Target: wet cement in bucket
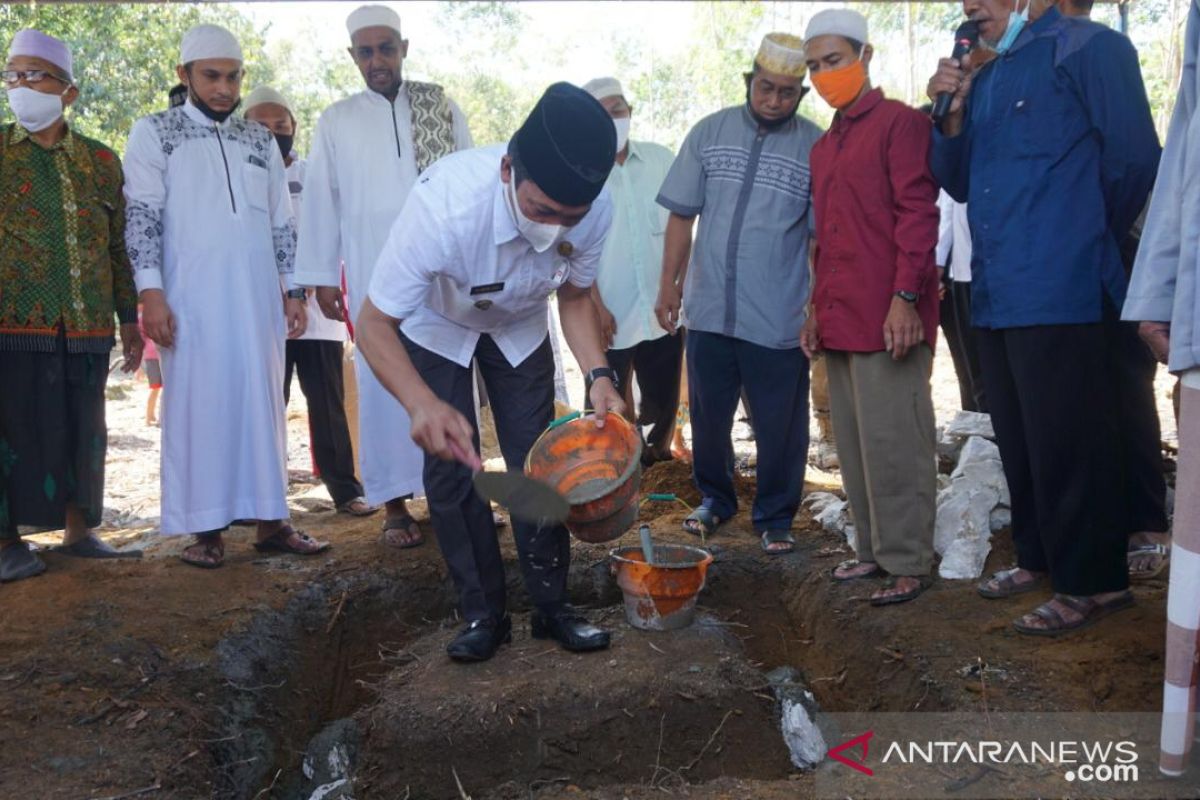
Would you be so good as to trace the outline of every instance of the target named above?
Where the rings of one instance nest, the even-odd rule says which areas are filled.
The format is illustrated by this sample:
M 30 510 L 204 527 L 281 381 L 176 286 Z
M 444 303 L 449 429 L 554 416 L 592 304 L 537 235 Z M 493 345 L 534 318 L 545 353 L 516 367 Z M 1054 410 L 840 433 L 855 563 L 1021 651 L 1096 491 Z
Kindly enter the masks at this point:
M 704 585 L 707 568 L 712 561 L 712 555 L 700 548 L 672 545 L 655 545 L 653 549 L 654 564 L 646 564 L 644 553 L 640 547 L 624 547 L 612 552 L 611 557 L 618 584 L 624 595 L 626 615 L 630 624 L 638 629 L 661 631 L 681 629 L 690 625 L 695 617 L 696 598 Z

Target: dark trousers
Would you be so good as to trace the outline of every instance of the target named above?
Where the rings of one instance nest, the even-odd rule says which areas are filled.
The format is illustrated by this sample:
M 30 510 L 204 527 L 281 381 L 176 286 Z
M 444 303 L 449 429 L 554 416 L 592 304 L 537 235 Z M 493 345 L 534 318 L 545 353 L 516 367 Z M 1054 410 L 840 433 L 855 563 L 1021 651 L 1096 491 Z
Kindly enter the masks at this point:
M 1049 571 L 1054 591 L 1078 596 L 1122 590 L 1127 587 L 1125 506 L 1121 478 L 1118 412 L 1106 325 L 1098 323 L 1002 329 L 976 329 L 986 394 L 1012 502 L 1012 527 L 1018 566 L 1035 571 Z
M 1166 487 L 1161 448 L 1161 432 L 1154 390 L 1157 363 L 1149 349 L 1137 334 L 1138 322 L 1109 321 L 1110 349 L 1120 424 L 1121 461 L 1128 515 L 1127 532 L 1165 532 L 1169 529 L 1166 513 Z
M 343 344 L 335 340 L 287 340 L 284 389 L 285 403 L 289 400 L 293 371 L 298 374 L 301 389 L 307 401 L 313 454 L 321 478 L 335 504 L 340 505 L 363 495 L 363 488 L 356 478 L 352 444 L 344 407 Z
M 432 522 L 444 557 L 460 597 L 463 616 L 468 622 L 506 614 L 506 587 L 504 566 L 491 509 L 474 491 L 471 470 L 461 463 L 445 461 L 426 453 L 424 464 L 424 483 Z M 519 366 L 511 366 L 489 335 L 482 335 L 476 347 L 475 362 L 486 385 L 501 450 L 509 470 L 522 470 L 529 449 L 554 418 L 554 360 L 549 338 Z M 512 524 L 525 585 L 535 605 L 547 611 L 564 601 L 570 556 L 569 532 L 561 525 L 544 528 L 513 518 Z M 470 420 L 476 419 L 472 387 L 473 371 L 425 349 L 401 335 L 413 364 L 434 393 Z M 479 448 L 477 424 L 474 445 Z
M 678 404 L 683 346 L 683 334 L 662 336 L 657 339 L 641 342 L 629 348 L 607 350 L 606 356 L 609 365 L 617 374 L 622 393 L 635 374 L 640 393 L 640 405 L 636 419 L 639 426 L 650 424 L 651 428 L 645 439 L 647 452 L 642 457 L 647 462 L 668 458 Z M 590 395 L 590 382 L 585 378 L 585 391 Z M 590 411 L 590 397 L 585 402 Z
M 977 344 L 975 340 L 975 332 L 971 325 L 970 299 L 971 283 L 946 280 L 946 292 L 940 303 L 940 324 L 950 350 L 959 386 L 962 410 L 988 413 Z
M 757 491 L 751 514 L 756 531 L 790 528 L 802 495 L 808 447 L 808 400 L 809 364 L 801 349 L 774 349 L 718 334 L 688 331 L 686 347 L 693 442 L 693 473 L 705 506 L 721 519 L 729 519 L 738 509 L 734 485 L 734 454 L 731 433 L 738 401 L 743 388 L 754 423 L 757 452 Z
M 17 538 L 19 524 L 44 530 L 62 529 L 68 503 L 79 507 L 89 528 L 100 525 L 102 518 L 107 439 L 105 411 L 105 387 L 108 374 L 109 353 L 69 353 L 64 332 L 60 331 L 54 352 L 0 351 L 0 539 Z

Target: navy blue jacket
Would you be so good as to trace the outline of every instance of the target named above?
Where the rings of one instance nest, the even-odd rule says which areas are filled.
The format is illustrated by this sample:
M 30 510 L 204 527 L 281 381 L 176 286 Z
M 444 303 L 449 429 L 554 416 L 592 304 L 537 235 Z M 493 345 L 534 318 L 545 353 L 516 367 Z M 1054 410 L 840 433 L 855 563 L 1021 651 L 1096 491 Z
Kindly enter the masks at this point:
M 935 178 L 956 201 L 967 202 L 972 238 L 972 318 L 977 327 L 998 329 L 1036 325 L 1092 323 L 1120 308 L 1128 285 L 1118 246 L 1144 207 L 1155 177 L 1160 150 L 1134 46 L 1125 36 L 1094 22 L 1064 17 L 1052 8 L 1020 34 L 1012 49 L 979 70 L 973 79 L 963 131 L 951 139 L 935 130 L 930 157 Z

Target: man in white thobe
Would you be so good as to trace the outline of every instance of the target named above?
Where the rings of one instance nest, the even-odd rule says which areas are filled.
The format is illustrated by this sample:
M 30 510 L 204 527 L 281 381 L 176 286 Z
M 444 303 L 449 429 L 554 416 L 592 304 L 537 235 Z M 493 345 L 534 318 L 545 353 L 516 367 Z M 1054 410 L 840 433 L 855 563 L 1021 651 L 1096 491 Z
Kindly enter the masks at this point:
M 295 233 L 282 157 L 272 136 L 264 127 L 232 115 L 240 96 L 243 57 L 237 39 L 220 26 L 197 25 L 184 36 L 178 73 L 190 94 L 185 105 L 138 120 L 131 133 L 126 152 L 127 247 L 133 262 L 146 333 L 159 345 L 164 377 L 161 476 L 161 531 L 168 535 L 195 534 L 196 542 L 183 551 L 184 562 L 210 569 L 223 564 L 222 531 L 236 518 L 258 519 L 258 550 L 311 554 L 327 548 L 288 525 L 285 422 L 283 398 L 284 336 L 300 336 L 306 323 L 303 293 L 295 290 L 292 279 Z
M 472 146 L 463 112 L 436 85 L 402 81 L 401 68 L 409 43 L 401 37 L 399 15 L 385 6 L 363 6 L 352 13 L 346 22 L 351 38 L 350 53 L 363 76 L 367 89 L 330 106 L 319 119 L 309 160 L 295 278 L 298 285 L 317 287 L 317 297 L 326 316 L 355 323 L 369 286 L 374 267 L 391 228 L 419 174 L 440 157 Z M 358 385 L 359 461 L 368 503 L 387 505 L 382 537 L 387 544 L 400 548 L 421 545 L 425 537 L 407 510 L 405 498 L 422 490 L 422 453 L 410 439 L 410 420 L 402 405 L 383 388 L 369 368 L 355 370 Z M 348 299 L 341 296 L 341 264 L 344 264 Z

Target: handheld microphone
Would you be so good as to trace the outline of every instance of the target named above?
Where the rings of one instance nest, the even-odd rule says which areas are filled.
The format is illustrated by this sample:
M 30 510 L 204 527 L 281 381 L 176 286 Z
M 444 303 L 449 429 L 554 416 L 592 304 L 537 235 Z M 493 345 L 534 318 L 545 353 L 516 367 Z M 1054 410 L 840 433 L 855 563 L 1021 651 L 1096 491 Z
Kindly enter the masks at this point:
M 979 38 L 978 22 L 972 20 L 967 20 L 958 27 L 955 33 L 955 42 L 951 57 L 959 61 L 972 51 L 978 42 Z M 940 92 L 937 98 L 931 116 L 936 125 L 948 114 L 953 97 L 953 93 L 947 92 Z

